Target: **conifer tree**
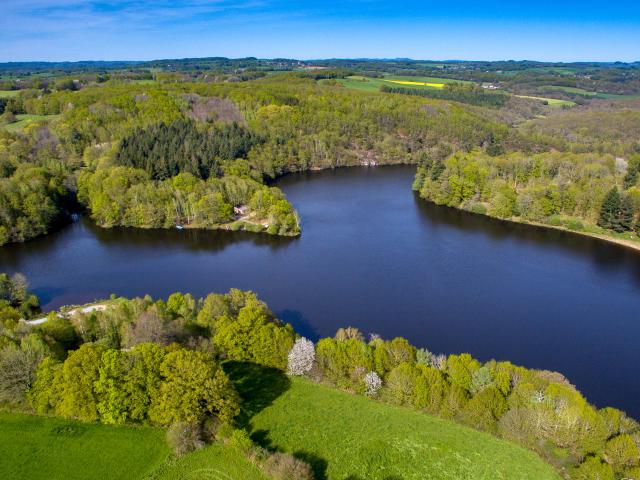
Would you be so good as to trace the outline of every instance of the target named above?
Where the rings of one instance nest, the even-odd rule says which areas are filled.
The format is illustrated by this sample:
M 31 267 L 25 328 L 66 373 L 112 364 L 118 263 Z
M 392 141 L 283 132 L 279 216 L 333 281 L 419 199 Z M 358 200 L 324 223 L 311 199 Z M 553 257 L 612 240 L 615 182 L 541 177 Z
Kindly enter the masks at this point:
M 617 219 L 617 223 L 613 229 L 619 232 L 623 232 L 632 230 L 633 226 L 634 212 L 633 204 L 629 196 L 623 195 L 621 198 L 621 204 L 619 214 Z
M 604 200 L 601 207 L 600 214 L 598 222 L 598 226 L 608 229 L 613 229 L 619 212 L 621 207 L 621 199 L 617 187 L 615 187 L 609 191 Z

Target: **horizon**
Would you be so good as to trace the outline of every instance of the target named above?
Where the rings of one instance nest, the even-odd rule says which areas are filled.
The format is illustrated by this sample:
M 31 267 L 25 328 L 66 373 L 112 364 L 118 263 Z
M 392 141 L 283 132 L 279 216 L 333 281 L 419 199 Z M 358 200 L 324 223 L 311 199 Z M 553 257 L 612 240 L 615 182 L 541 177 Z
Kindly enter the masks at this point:
M 451 59 L 396 57 L 344 57 L 310 58 L 280 57 L 258 57 L 250 55 L 246 56 L 230 57 L 218 55 L 208 55 L 197 57 L 185 57 L 134 59 L 115 59 L 111 60 L 87 58 L 75 60 L 18 60 L 0 61 L 0 65 L 15 64 L 36 64 L 40 63 L 51 64 L 110 63 L 148 63 L 162 61 L 210 60 L 208 59 L 243 60 L 254 59 L 258 61 L 264 61 L 283 60 L 303 62 L 356 61 L 392 62 L 397 61 L 419 62 L 438 63 L 436 62 L 449 63 L 521 63 L 525 62 L 547 64 L 623 64 L 628 65 L 639 64 L 640 60 L 630 60 L 626 61 L 616 60 L 588 60 L 572 61 L 568 60 L 548 61 L 528 58 L 518 59 L 509 58 L 492 60 L 480 59 Z
M 617 61 L 628 63 L 638 62 L 638 47 L 640 43 L 640 5 L 624 1 L 614 9 L 593 0 L 558 2 L 539 0 L 534 6 L 497 2 L 486 4 L 463 0 L 454 5 L 411 0 L 395 6 L 380 0 L 340 2 L 334 0 L 298 2 L 290 0 L 156 0 L 145 2 L 129 0 L 5 0 L 0 25 L 0 62 L 150 61 L 158 59 L 207 58 L 213 53 L 225 58 L 358 59 L 428 58 L 438 62 L 453 59 L 460 61 L 520 61 L 533 58 L 540 62 L 568 63 L 585 62 L 612 63 Z

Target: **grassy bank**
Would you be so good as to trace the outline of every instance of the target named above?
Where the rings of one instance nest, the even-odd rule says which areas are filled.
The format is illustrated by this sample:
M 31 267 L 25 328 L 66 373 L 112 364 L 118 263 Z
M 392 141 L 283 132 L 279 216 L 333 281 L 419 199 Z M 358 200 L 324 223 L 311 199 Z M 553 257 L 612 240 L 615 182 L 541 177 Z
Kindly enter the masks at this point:
M 370 400 L 296 378 L 290 379 L 275 371 L 266 372 L 261 368 L 235 364 L 228 368 L 231 377 L 246 403 L 242 420 L 250 429 L 255 441 L 269 448 L 287 451 L 309 462 L 313 467 L 318 479 L 334 480 L 347 478 L 355 480 L 423 479 L 529 479 L 542 480 L 559 478 L 555 470 L 529 451 L 494 437 L 436 417 Z

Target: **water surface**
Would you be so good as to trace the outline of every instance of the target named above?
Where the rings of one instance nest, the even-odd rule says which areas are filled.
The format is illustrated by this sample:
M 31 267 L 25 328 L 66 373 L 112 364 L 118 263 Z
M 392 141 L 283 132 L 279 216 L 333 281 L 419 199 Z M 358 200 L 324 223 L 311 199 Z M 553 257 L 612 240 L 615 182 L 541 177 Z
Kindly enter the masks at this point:
M 506 223 L 429 204 L 417 198 L 410 189 L 414 167 L 387 167 L 375 169 L 345 169 L 284 177 L 278 182 L 301 215 L 303 234 L 298 240 L 237 232 L 100 229 L 86 219 L 51 235 L 24 244 L 0 247 L 0 271 L 24 272 L 47 309 L 106 297 L 111 293 L 129 296 L 149 294 L 158 298 L 178 290 L 199 295 L 236 288 L 255 290 L 282 319 L 292 322 L 300 333 L 315 338 L 333 334 L 338 327 L 352 325 L 387 338 L 402 336 L 437 353 L 469 352 L 481 359 L 509 360 L 530 367 L 561 371 L 596 404 L 617 406 L 640 418 L 640 379 L 637 372 L 640 354 L 640 253 L 598 240 L 557 231 Z

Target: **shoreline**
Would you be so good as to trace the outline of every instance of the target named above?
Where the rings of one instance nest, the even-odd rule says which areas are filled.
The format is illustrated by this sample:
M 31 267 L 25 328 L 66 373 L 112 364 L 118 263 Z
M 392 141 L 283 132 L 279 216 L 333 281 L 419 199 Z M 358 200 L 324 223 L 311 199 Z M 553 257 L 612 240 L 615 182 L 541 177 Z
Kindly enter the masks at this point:
M 420 200 L 426 202 L 430 203 L 438 207 L 450 208 L 455 210 L 473 215 L 484 217 L 495 221 L 544 229 L 549 229 L 596 239 L 605 242 L 617 245 L 634 251 L 640 253 L 640 239 L 636 240 L 624 239 L 593 232 L 577 230 L 573 230 L 560 225 L 553 225 L 540 222 L 525 220 L 519 220 L 515 218 L 501 218 L 492 216 L 485 213 L 477 213 L 461 208 L 444 205 L 440 205 L 428 199 L 421 197 L 418 191 L 413 190 Z

